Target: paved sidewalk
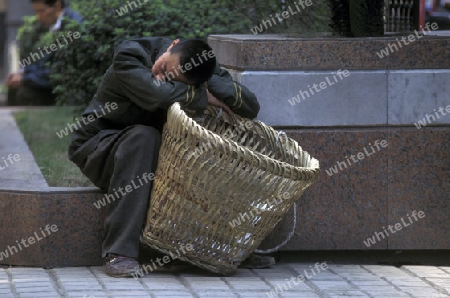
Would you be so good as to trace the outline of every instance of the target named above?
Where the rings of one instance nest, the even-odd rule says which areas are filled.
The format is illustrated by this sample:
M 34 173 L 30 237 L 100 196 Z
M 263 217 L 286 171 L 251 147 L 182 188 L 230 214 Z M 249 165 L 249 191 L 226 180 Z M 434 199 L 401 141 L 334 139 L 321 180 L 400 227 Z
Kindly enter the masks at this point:
M 372 297 L 376 298 L 419 297 L 427 298 L 450 297 L 450 267 L 422 266 L 403 266 L 399 268 L 386 265 L 341 265 L 329 263 L 325 270 L 317 269 L 313 273 L 314 263 L 280 263 L 271 269 L 239 269 L 236 275 L 228 277 L 217 276 L 188 265 L 168 265 L 139 279 L 127 278 L 112 278 L 105 275 L 101 267 L 56 268 L 47 270 L 39 268 L 16 268 L 0 269 L 0 298 L 31 297 L 81 297 L 85 298 L 116 297 L 120 298 L 131 297 L 177 297 L 182 298 L 191 297 L 204 298 L 253 297 L 305 297 L 309 298 L 320 297 Z
M 48 187 L 47 183 L 35 161 L 33 156 L 16 123 L 11 112 L 21 109 L 19 108 L 12 108 L 0 108 L 0 140 L 2 140 L 0 143 L 0 189 L 7 190 L 11 189 L 24 190 L 34 190 Z

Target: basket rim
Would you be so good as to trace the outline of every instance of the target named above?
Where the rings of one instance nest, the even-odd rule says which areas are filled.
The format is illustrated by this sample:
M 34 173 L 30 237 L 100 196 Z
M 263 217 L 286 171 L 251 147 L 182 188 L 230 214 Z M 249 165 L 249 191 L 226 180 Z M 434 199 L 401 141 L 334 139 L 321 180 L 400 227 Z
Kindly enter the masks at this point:
M 318 160 L 309 154 L 309 152 L 305 150 L 294 140 L 287 136 L 286 138 L 290 139 L 296 143 L 296 144 L 301 150 L 303 154 L 307 154 L 310 159 L 311 164 L 316 165 L 312 167 L 301 167 L 295 166 L 287 162 L 278 160 L 261 153 L 253 151 L 246 147 L 241 145 L 234 141 L 223 137 L 216 133 L 203 127 L 190 117 L 187 114 L 181 107 L 180 103 L 173 103 L 168 110 L 168 121 L 171 115 L 175 117 L 180 116 L 183 118 L 180 122 L 187 121 L 193 126 L 208 137 L 217 138 L 226 143 L 226 145 L 236 149 L 244 151 L 244 155 L 256 160 L 262 158 L 269 163 L 279 166 L 287 170 L 277 174 L 281 176 L 285 176 L 284 173 L 289 172 L 297 173 L 297 176 L 304 176 L 306 174 L 310 175 L 313 180 L 318 178 L 320 171 L 320 164 Z M 236 121 L 243 121 L 244 119 L 248 119 L 254 121 L 253 119 L 245 118 L 235 114 L 227 116 Z M 275 133 L 275 129 L 259 120 L 255 120 Z M 208 109 L 218 110 L 219 108 L 208 105 Z M 182 130 L 190 131 L 186 126 L 182 125 Z M 271 172 L 273 171 L 267 167 L 267 170 Z

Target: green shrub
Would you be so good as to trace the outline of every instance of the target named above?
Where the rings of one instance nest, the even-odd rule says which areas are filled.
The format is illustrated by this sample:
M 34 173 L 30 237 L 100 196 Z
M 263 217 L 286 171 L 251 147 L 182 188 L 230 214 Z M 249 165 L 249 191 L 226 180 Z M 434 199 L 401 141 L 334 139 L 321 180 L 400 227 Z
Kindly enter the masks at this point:
M 205 38 L 211 34 L 251 34 L 250 28 L 260 23 L 262 19 L 266 19 L 273 13 L 280 12 L 282 8 L 279 0 L 218 0 L 214 1 L 198 0 L 71 0 L 71 7 L 83 16 L 85 22 L 81 25 L 75 24 L 68 26 L 68 30 L 79 31 L 82 37 L 56 53 L 55 61 L 52 65 L 51 79 L 59 104 L 68 104 L 87 105 L 95 93 L 102 76 L 110 65 L 114 49 L 119 43 L 125 39 L 147 36 L 165 36 L 169 38 Z M 264 33 L 282 32 L 289 33 L 326 30 L 329 19 L 323 9 L 326 4 L 321 4 L 316 7 L 309 8 L 302 15 L 298 15 L 287 20 L 278 26 L 274 26 Z M 286 0 L 287 5 L 295 0 Z
M 102 76 L 110 65 L 114 49 L 122 40 L 146 36 L 165 36 L 171 38 L 204 38 L 210 34 L 221 33 L 243 32 L 248 30 L 250 22 L 232 8 L 227 1 L 217 1 L 213 3 L 205 3 L 201 1 L 171 1 L 154 0 L 150 1 L 140 0 L 142 5 L 128 7 L 127 13 L 120 9 L 126 6 L 133 1 L 103 0 L 81 0 L 72 2 L 72 7 L 83 15 L 84 21 L 81 26 L 72 23 L 71 31 L 79 31 L 81 37 L 63 50 L 57 52 L 55 61 L 52 65 L 51 79 L 59 104 L 69 103 L 80 105 L 86 105 L 91 99 L 95 93 Z
M 41 25 L 35 16 L 25 16 L 23 19 L 23 25 L 19 29 L 17 36 L 17 38 L 19 49 L 19 54 L 21 61 L 31 55 L 29 53 L 38 53 L 40 52 L 39 48 L 43 50 L 45 46 L 49 46 L 54 43 L 58 40 L 63 41 L 61 37 L 67 33 L 67 30 L 61 31 L 49 31 L 49 29 Z M 72 21 L 64 17 L 64 22 L 72 22 Z

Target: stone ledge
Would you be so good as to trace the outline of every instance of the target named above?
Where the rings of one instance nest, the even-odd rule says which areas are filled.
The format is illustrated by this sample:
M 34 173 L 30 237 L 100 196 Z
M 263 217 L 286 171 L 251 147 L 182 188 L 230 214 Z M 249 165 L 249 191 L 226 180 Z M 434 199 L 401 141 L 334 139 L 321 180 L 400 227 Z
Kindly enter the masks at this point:
M 397 50 L 392 46 L 393 50 L 388 56 L 381 58 L 377 55 L 379 51 L 386 48 L 389 44 L 397 44 L 396 38 L 401 38 L 401 36 L 394 36 L 363 38 L 335 38 L 331 37 L 313 38 L 296 38 L 280 35 L 263 34 L 259 35 L 210 35 L 208 41 L 214 50 L 221 64 L 227 68 L 237 70 L 332 70 L 344 69 L 353 70 L 424 69 L 450 69 L 450 36 L 425 36 Z
M 37 233 L 47 225 L 57 225 L 58 231 L 18 252 L 1 261 L 0 264 L 47 267 L 70 266 L 82 266 L 101 265 L 101 240 L 103 236 L 103 222 L 105 215 L 104 209 L 98 209 L 92 204 L 103 196 L 99 189 L 91 188 L 76 188 L 72 189 L 64 188 L 42 188 L 38 190 L 23 191 L 17 190 L 0 190 L 0 208 L 9 212 L 0 218 L 0 241 L 2 245 L 0 251 L 5 251 L 6 247 L 17 245 L 16 240 L 27 239 Z
M 447 198 L 450 191 L 448 166 L 450 162 L 448 151 L 450 144 L 450 129 L 431 127 L 420 130 L 413 128 L 373 127 L 369 128 L 316 128 L 288 130 L 288 135 L 293 138 L 307 151 L 321 162 L 322 175 L 314 185 L 307 189 L 298 202 L 297 214 L 298 220 L 294 237 L 281 251 L 316 250 L 389 250 L 402 249 L 411 250 L 450 249 L 450 232 L 446 229 L 450 207 Z M 0 264 L 51 267 L 101 265 L 101 246 L 105 210 L 96 208 L 92 203 L 104 196 L 97 188 L 43 188 L 36 191 L 0 190 L 0 209 L 9 211 L 0 220 L 0 253 L 23 238 L 32 236 L 39 228 L 54 224 L 58 225 L 58 232 L 0 262 Z M 350 154 L 355 154 L 376 140 L 388 140 L 388 147 L 331 176 L 325 171 Z M 425 212 L 426 217 L 368 247 L 362 242 L 372 236 L 374 232 L 382 232 L 382 228 L 399 222 L 414 210 Z M 292 209 L 262 244 L 261 249 L 274 247 L 282 242 L 292 227 Z

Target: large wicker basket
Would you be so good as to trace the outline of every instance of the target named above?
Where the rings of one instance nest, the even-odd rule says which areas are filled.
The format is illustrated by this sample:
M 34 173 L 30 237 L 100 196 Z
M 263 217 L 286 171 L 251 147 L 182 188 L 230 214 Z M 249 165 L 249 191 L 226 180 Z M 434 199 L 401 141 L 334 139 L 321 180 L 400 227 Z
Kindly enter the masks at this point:
M 181 259 L 214 272 L 228 275 L 234 272 L 236 268 L 261 242 L 273 229 L 286 212 L 310 185 L 319 177 L 319 162 L 313 158 L 294 141 L 261 122 L 230 115 L 214 107 L 208 108 L 202 117 L 195 120 L 183 111 L 179 104 L 173 104 L 168 111 L 168 120 L 163 131 L 163 139 L 143 237 L 143 241 L 149 246 L 162 252 L 174 254 Z

